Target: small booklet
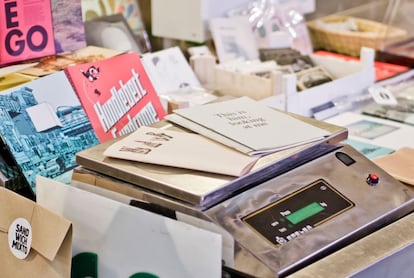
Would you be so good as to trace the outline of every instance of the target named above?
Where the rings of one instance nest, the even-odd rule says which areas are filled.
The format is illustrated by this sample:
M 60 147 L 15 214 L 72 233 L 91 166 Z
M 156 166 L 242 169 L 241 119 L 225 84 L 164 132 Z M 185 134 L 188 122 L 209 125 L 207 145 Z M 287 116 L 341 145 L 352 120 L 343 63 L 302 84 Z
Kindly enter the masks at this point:
M 174 110 L 174 113 L 166 116 L 166 119 L 191 130 L 239 151 L 249 155 L 263 155 L 297 146 L 321 140 L 330 134 L 328 131 L 317 127 L 295 118 L 283 112 L 271 108 L 248 97 L 244 96 L 239 98 L 187 108 Z
M 215 142 L 198 134 L 176 131 L 161 129 L 145 126 L 143 126 L 126 137 L 109 146 L 104 152 L 104 156 L 134 161 L 189 169 L 209 172 L 233 176 L 240 176 L 249 172 L 257 161 L 259 157 L 250 157 L 225 146 Z

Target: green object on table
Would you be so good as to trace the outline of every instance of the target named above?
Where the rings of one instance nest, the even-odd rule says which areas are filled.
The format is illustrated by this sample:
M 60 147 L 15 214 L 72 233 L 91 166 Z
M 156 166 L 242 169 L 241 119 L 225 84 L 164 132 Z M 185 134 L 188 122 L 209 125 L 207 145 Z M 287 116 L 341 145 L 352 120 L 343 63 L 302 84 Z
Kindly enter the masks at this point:
M 146 272 L 139 272 L 134 274 L 130 276 L 128 277 L 130 278 L 159 278 L 159 277 L 153 274 Z
M 71 277 L 72 278 L 83 278 L 85 277 L 98 278 L 98 257 L 96 253 L 88 252 L 83 252 L 76 255 L 72 258 Z

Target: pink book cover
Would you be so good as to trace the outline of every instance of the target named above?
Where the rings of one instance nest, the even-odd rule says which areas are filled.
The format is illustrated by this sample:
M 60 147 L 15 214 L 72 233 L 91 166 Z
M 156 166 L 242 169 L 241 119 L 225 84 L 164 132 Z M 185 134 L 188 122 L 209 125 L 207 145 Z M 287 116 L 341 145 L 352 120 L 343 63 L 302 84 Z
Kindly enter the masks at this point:
M 94 62 L 70 66 L 65 69 L 66 74 L 71 82 L 73 87 L 81 102 L 101 143 L 106 141 L 134 131 L 140 127 L 150 125 L 164 118 L 165 112 L 158 95 L 155 90 L 140 60 L 139 54 L 132 52 Z
M 1 44 L 0 49 L 0 64 L 6 64 L 50 55 L 55 53 L 51 8 L 50 0 L 35 0 L 31 1 L 3 0 L 0 5 L 0 40 Z

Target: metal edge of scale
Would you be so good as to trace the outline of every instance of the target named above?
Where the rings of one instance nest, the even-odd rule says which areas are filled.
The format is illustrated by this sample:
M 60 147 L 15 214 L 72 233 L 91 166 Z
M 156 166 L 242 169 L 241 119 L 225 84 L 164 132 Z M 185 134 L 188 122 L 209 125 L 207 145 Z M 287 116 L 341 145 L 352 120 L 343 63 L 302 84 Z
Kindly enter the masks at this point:
M 414 267 L 412 260 L 414 253 L 414 214 L 411 213 L 406 216 L 375 232 L 308 266 L 288 276 L 291 278 L 331 277 L 333 272 L 338 277 L 360 278 L 365 277 L 381 277 L 385 278 L 404 277 L 412 277 Z
M 204 204 L 198 208 L 202 210 L 207 210 L 215 205 L 241 193 L 257 186 L 267 181 L 292 170 L 311 161 L 327 154 L 341 147 L 341 145 L 333 144 L 327 144 L 325 141 L 308 147 L 284 158 L 274 162 L 248 175 L 235 179 L 227 185 L 219 190 L 217 190 L 206 198 Z
M 239 194 L 205 211 L 212 222 L 223 228 L 232 235 L 237 245 L 235 257 L 235 269 L 252 274 L 250 265 L 261 268 L 266 268 L 280 277 L 284 277 L 336 251 L 401 218 L 414 210 L 414 190 L 409 186 L 402 184 L 361 154 L 347 144 L 331 153 L 318 158 L 264 183 Z M 340 195 L 333 203 L 340 199 L 348 200 L 343 207 L 325 219 L 308 225 L 305 220 L 298 227 L 294 226 L 292 234 L 284 236 L 285 242 L 281 243 L 271 237 L 266 236 L 267 232 L 252 224 L 246 223 L 245 219 L 253 214 L 265 212 L 270 208 L 282 204 L 306 188 L 321 181 Z M 368 173 L 376 173 L 381 181 L 375 186 L 368 185 L 366 179 Z M 241 263 L 237 262 L 237 250 L 251 254 L 250 258 Z M 354 162 L 347 165 L 337 157 L 337 153 L 344 154 Z M 272 219 L 268 224 L 275 222 L 272 216 L 267 215 L 264 219 Z M 301 194 L 301 198 L 296 198 L 295 203 L 305 198 Z M 316 203 L 311 200 L 307 200 L 308 203 Z M 289 239 L 295 232 L 297 235 Z

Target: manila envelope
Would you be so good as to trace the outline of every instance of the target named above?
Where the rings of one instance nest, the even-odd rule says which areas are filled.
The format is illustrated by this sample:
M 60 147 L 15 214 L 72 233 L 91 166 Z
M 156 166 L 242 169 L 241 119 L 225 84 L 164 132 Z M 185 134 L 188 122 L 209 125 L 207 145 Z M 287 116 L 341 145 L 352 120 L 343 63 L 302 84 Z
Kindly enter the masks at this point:
M 55 214 L 32 201 L 19 195 L 12 191 L 0 186 L 0 248 L 1 252 L 0 265 L 0 269 L 1 277 L 70 277 L 71 273 L 72 243 L 72 226 L 71 222 L 64 218 Z M 27 220 L 31 227 L 31 248 L 24 244 L 29 240 L 24 240 L 20 246 L 25 246 L 28 248 L 20 247 L 19 251 L 26 249 L 28 256 L 23 259 L 17 258 L 12 252 L 13 246 L 9 246 L 9 228 L 17 218 L 22 218 Z M 13 228 L 23 226 L 12 226 L 11 234 L 17 236 L 17 229 Z
M 395 178 L 400 181 L 409 185 L 414 186 L 414 148 L 408 147 L 402 147 L 393 153 L 373 159 L 373 162 L 379 166 Z

